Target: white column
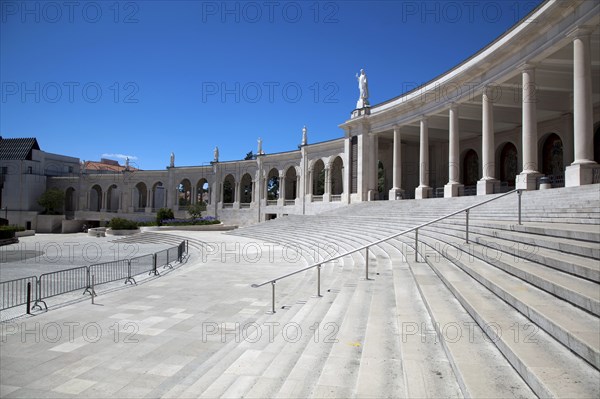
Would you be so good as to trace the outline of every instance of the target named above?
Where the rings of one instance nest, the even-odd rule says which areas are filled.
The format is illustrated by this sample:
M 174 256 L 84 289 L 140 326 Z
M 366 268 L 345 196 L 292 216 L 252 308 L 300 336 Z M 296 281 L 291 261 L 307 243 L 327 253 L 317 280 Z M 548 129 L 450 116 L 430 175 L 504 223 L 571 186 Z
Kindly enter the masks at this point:
M 573 85 L 573 119 L 574 141 L 574 162 L 566 168 L 565 181 L 565 186 L 576 186 L 593 183 L 593 170 L 600 167 L 593 159 L 593 119 L 592 96 L 592 82 L 590 48 L 590 32 L 585 29 L 577 29 L 573 34 L 573 65 L 573 74 L 574 78 Z
M 459 112 L 457 104 L 452 104 L 449 110 L 449 175 L 449 181 L 444 188 L 444 197 L 456 197 L 464 187 L 459 181 L 459 133 Z
M 285 177 L 282 172 L 280 172 L 279 179 L 279 190 L 278 205 L 282 206 L 285 205 L 285 187 L 286 181 Z
M 393 145 L 393 187 L 389 193 L 389 200 L 403 199 L 404 194 L 404 190 L 402 190 L 401 173 L 402 173 L 401 156 L 401 135 L 399 126 L 394 126 Z
M 429 185 L 429 154 L 428 131 L 428 121 L 426 117 L 422 117 L 420 124 L 420 161 L 419 168 L 420 184 L 415 190 L 415 198 L 418 199 L 428 198 L 432 196 L 432 189 Z
M 537 110 L 536 105 L 537 101 L 537 97 L 535 81 L 535 69 L 530 65 L 525 65 L 522 70 L 522 156 L 523 170 L 516 179 L 516 189 L 535 190 L 536 186 L 536 178 L 541 175 L 537 170 Z
M 485 88 L 482 97 L 482 172 L 482 177 L 477 183 L 477 194 L 480 195 L 493 194 L 495 185 L 499 182 L 494 178 L 495 172 L 494 149 L 494 131 L 493 106 L 490 89 Z

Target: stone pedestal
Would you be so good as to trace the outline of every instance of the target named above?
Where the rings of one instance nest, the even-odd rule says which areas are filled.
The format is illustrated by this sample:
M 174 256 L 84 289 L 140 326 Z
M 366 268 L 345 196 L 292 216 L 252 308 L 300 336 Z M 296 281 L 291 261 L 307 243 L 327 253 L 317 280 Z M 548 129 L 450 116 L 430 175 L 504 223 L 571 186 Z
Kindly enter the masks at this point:
M 542 174 L 537 172 L 521 172 L 516 178 L 515 184 L 517 189 L 526 190 L 536 190 L 536 181 L 538 177 L 542 176 Z
M 447 183 L 444 187 L 444 198 L 452 197 L 456 197 L 460 196 L 461 191 L 464 189 L 464 185 L 459 183 Z
M 376 200 L 378 195 L 378 191 L 374 190 L 368 190 L 367 195 L 367 201 L 374 201 Z
M 415 189 L 415 199 L 420 199 L 431 198 L 433 195 L 433 190 L 431 187 L 427 186 L 420 186 Z
M 392 188 L 389 192 L 389 200 L 399 200 L 404 199 L 405 195 L 405 193 L 403 189 L 397 188 Z
M 494 179 L 482 179 L 477 182 L 477 195 L 484 195 L 491 194 L 495 193 L 495 189 L 500 183 L 498 180 Z
M 565 187 L 579 186 L 593 183 L 593 179 L 594 173 L 600 173 L 600 164 L 594 163 L 581 163 L 567 166 L 565 172 Z

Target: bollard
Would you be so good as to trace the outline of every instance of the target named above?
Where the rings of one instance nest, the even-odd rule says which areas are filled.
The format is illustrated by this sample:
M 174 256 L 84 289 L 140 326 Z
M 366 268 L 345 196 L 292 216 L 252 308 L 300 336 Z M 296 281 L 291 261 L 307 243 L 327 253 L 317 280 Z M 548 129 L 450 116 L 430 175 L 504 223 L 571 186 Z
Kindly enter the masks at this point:
M 27 305 L 26 310 L 27 314 L 31 314 L 31 282 L 28 282 L 27 285 Z

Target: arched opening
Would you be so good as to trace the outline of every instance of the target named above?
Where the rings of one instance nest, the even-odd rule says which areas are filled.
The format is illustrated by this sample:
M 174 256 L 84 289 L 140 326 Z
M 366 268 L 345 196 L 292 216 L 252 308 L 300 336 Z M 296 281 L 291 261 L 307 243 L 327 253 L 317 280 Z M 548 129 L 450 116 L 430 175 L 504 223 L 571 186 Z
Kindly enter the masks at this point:
M 323 161 L 319 159 L 319 160 L 315 162 L 312 172 L 312 194 L 317 196 L 321 196 L 324 194 L 325 184 L 325 170 Z
M 223 182 L 223 203 L 226 204 L 233 204 L 235 198 L 234 193 L 235 195 L 235 181 L 234 177 L 230 174 L 228 174 L 225 178 Z
M 242 176 L 240 190 L 241 190 L 240 195 L 241 193 L 241 203 L 246 204 L 250 204 L 252 201 L 252 193 L 253 187 L 252 178 L 250 174 L 247 173 Z
M 196 189 L 197 192 L 196 197 L 196 202 L 198 203 L 202 203 L 209 204 L 210 202 L 209 185 L 207 179 L 203 178 L 197 182 Z
M 378 161 L 378 171 L 377 178 L 378 176 L 377 185 L 378 197 L 376 198 L 381 200 L 388 199 L 388 192 L 386 189 L 386 183 L 385 168 L 382 161 Z
M 178 191 L 178 203 L 179 207 L 185 207 L 191 205 L 191 182 L 187 179 L 183 179 L 179 184 L 177 189 Z
M 280 193 L 279 186 L 280 183 L 279 178 L 279 171 L 274 168 L 269 171 L 267 178 L 267 187 L 266 185 L 267 193 L 267 201 L 274 201 L 279 199 L 279 191 Z
M 117 212 L 119 208 L 120 202 L 120 191 L 117 186 L 118 185 L 113 184 L 108 188 L 106 198 L 106 210 L 109 212 Z
M 65 193 L 65 207 L 64 205 L 65 212 L 71 212 L 75 211 L 75 189 L 71 187 L 67 188 L 67 189 Z
M 148 205 L 147 191 L 147 187 L 145 183 L 141 182 L 135 185 L 134 196 L 133 201 L 134 211 L 143 211 Z
M 558 135 L 554 133 L 550 133 L 545 139 L 542 148 L 542 165 L 541 172 L 547 176 L 551 176 L 555 178 L 564 176 L 563 146 L 562 141 Z
M 331 167 L 331 195 L 340 195 L 344 192 L 343 181 L 343 163 L 342 159 L 338 155 L 334 160 Z
M 500 155 L 500 180 L 505 183 L 510 187 L 514 187 L 515 185 L 516 176 L 518 175 L 518 153 L 516 148 L 514 144 L 508 142 L 503 145 Z
M 153 199 L 152 205 L 153 209 L 158 209 L 162 208 L 166 206 L 165 199 L 165 190 L 162 182 L 157 182 L 153 185 L 152 190 L 152 201 Z
M 295 200 L 297 196 L 297 173 L 295 167 L 291 165 L 286 172 L 285 177 L 285 200 Z
M 472 148 L 465 153 L 463 160 L 463 182 L 464 186 L 475 186 L 479 177 L 479 159 L 477 153 Z
M 98 185 L 94 185 L 91 189 L 90 191 L 89 206 L 90 211 L 100 211 L 102 207 L 102 190 L 100 186 Z
M 596 130 L 594 136 L 594 160 L 596 163 L 600 163 L 600 125 L 599 125 Z

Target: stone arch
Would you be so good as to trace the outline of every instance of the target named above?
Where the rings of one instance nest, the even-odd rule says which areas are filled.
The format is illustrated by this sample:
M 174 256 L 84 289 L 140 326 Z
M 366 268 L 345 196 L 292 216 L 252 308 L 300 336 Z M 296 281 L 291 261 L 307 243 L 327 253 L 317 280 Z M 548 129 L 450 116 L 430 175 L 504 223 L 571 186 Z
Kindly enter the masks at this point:
M 117 212 L 120 207 L 120 190 L 116 184 L 111 184 L 107 190 L 106 197 L 106 210 L 109 212 Z
M 203 178 L 199 179 L 196 185 L 196 203 L 204 203 L 209 204 L 210 202 L 210 186 L 207 179 L 206 178 Z
M 343 170 L 344 166 L 342 158 L 340 156 L 336 156 L 331 164 L 330 170 L 331 192 L 332 195 L 339 195 L 343 194 L 344 190 L 343 177 Z
M 241 196 L 240 201 L 241 203 L 248 204 L 252 202 L 253 187 L 253 183 L 251 175 L 249 173 L 245 173 L 241 178 L 240 191 Z
M 140 210 L 148 206 L 148 201 L 147 194 L 148 192 L 146 184 L 144 182 L 140 182 L 136 184 L 134 192 L 133 205 L 135 209 Z
M 273 167 L 269 172 L 267 176 L 267 182 L 266 186 L 267 194 L 267 200 L 279 200 L 280 187 L 279 170 Z
M 497 174 L 502 182 L 506 182 L 510 186 L 515 186 L 516 177 L 519 173 L 518 162 L 518 151 L 515 145 L 511 142 L 505 142 L 499 146 L 499 160 L 498 164 L 500 169 L 498 174 Z
M 472 149 L 469 149 L 464 152 L 462 163 L 463 168 L 462 169 L 462 178 L 464 186 L 471 186 L 476 185 L 479 178 L 479 171 L 480 167 L 479 162 L 479 157 L 476 151 Z
M 235 179 L 232 174 L 228 174 L 223 181 L 222 202 L 225 204 L 232 204 L 235 200 Z
M 292 200 L 296 199 L 298 194 L 297 190 L 298 184 L 297 185 L 298 179 L 298 175 L 295 166 L 290 166 L 287 170 L 285 174 L 285 200 Z
M 89 206 L 90 211 L 94 211 L 99 212 L 102 208 L 102 188 L 97 184 L 93 186 L 90 188 Z
M 178 193 L 177 199 L 177 204 L 184 207 L 191 205 L 192 193 L 192 186 L 190 180 L 186 178 L 182 179 L 177 187 Z
M 68 187 L 65 192 L 65 201 L 64 208 L 65 212 L 72 212 L 76 210 L 76 202 L 75 189 L 72 187 Z
M 541 159 L 542 163 L 540 172 L 548 176 L 557 176 L 564 175 L 564 156 L 562 139 L 555 133 L 551 133 L 542 139 L 542 144 Z
M 325 188 L 325 166 L 323 161 L 320 159 L 313 164 L 311 176 L 312 176 L 312 195 L 323 195 Z

